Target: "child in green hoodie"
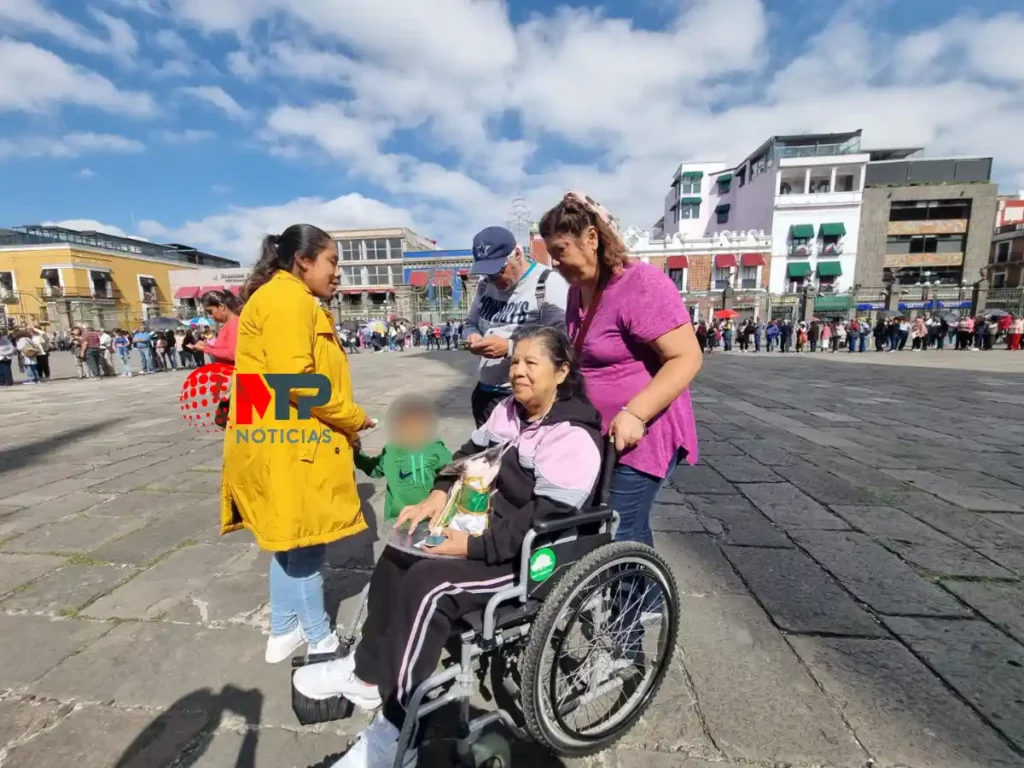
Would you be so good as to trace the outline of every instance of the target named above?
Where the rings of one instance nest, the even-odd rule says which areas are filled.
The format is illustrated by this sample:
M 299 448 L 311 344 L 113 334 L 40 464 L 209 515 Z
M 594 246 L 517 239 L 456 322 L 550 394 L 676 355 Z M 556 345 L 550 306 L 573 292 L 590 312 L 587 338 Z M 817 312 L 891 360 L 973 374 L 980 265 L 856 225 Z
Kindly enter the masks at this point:
M 452 461 L 452 454 L 435 435 L 436 421 L 431 401 L 418 396 L 402 397 L 394 403 L 389 411 L 389 442 L 378 456 L 372 457 L 359 450 L 355 457 L 355 465 L 370 477 L 387 479 L 384 521 L 394 521 L 405 507 L 422 502 L 432 491 L 438 471 Z

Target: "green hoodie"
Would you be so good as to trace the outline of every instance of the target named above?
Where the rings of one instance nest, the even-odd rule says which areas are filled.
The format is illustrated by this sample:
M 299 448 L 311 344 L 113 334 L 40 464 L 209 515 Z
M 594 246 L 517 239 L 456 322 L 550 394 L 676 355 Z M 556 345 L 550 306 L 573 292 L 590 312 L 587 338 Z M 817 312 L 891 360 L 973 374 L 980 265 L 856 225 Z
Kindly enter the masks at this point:
M 355 457 L 355 465 L 372 478 L 385 477 L 386 483 L 385 521 L 396 519 L 404 507 L 422 502 L 429 494 L 433 488 L 437 472 L 452 461 L 452 454 L 439 439 L 419 451 L 411 452 L 393 445 L 386 446 L 379 456 L 372 457 L 360 452 Z

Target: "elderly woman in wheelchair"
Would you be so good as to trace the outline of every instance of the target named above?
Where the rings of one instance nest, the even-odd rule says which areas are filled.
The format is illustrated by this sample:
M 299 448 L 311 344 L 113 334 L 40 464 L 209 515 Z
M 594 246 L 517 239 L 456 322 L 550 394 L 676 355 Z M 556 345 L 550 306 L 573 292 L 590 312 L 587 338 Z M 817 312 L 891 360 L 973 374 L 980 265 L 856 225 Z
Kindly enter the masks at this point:
M 488 526 L 475 537 L 450 527 L 426 558 L 388 546 L 374 569 L 367 596 L 367 615 L 354 653 L 298 669 L 293 676 L 294 695 L 310 704 L 344 699 L 365 710 L 382 709 L 334 768 L 407 768 L 416 764 L 417 720 L 451 701 L 460 702 L 461 729 L 457 752 L 463 765 L 507 767 L 508 746 L 481 731 L 499 719 L 518 736 L 533 738 L 560 755 L 583 755 L 601 750 L 621 736 L 648 706 L 667 668 L 675 642 L 676 590 L 669 568 L 650 548 L 634 543 L 610 544 L 617 516 L 600 505 L 603 445 L 600 416 L 583 394 L 582 378 L 567 337 L 558 330 L 532 326 L 515 334 L 510 376 L 514 396 L 500 404 L 455 456 L 456 461 L 498 445 L 505 446 L 491 490 Z M 505 691 L 519 700 L 522 716 L 518 721 L 504 709 L 470 721 L 469 712 L 473 669 L 491 661 Z M 454 478 L 441 476 L 427 500 L 402 512 L 398 526 L 439 520 Z M 461 639 L 461 654 L 447 670 L 434 674 L 446 645 L 453 636 Z M 612 701 L 592 724 L 579 726 L 577 716 L 592 712 L 601 697 Z

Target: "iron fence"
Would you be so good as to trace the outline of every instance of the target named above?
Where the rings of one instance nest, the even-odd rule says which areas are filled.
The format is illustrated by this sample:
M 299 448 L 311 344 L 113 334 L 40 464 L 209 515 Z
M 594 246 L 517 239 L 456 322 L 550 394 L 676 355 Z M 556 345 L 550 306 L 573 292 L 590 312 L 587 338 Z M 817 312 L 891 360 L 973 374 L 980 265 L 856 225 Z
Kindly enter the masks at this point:
M 1003 288 L 989 289 L 986 296 L 985 309 L 999 309 L 1017 316 L 1024 315 L 1024 288 Z

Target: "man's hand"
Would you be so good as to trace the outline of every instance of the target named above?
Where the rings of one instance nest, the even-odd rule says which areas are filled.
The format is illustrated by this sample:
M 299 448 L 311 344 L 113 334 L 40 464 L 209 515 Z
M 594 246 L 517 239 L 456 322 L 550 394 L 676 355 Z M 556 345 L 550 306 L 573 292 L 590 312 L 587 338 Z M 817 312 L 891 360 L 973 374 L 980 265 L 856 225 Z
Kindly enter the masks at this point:
M 466 340 L 466 344 L 468 348 L 472 349 L 474 345 L 478 344 L 483 341 L 483 337 L 477 333 L 472 333 Z
M 480 341 L 469 348 L 472 353 L 490 359 L 497 359 L 507 357 L 509 349 L 509 340 L 501 337 L 492 335 Z

